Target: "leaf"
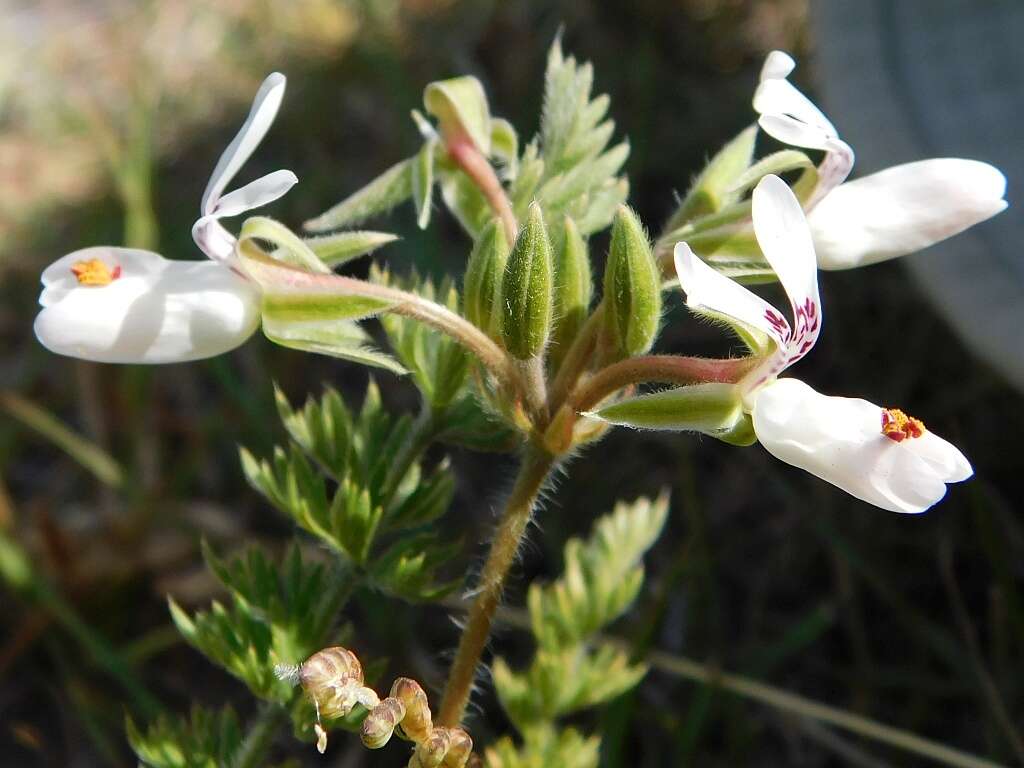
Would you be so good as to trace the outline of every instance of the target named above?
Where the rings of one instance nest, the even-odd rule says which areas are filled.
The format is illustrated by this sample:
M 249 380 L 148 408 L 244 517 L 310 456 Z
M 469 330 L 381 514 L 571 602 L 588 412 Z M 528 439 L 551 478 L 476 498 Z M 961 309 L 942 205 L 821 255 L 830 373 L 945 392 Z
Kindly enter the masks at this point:
M 305 222 L 303 226 L 307 231 L 320 232 L 358 224 L 376 215 L 386 212 L 409 199 L 413 193 L 412 175 L 415 158 L 410 158 L 391 167 L 367 185 L 318 216 Z
M 437 582 L 437 570 L 452 559 L 460 549 L 460 542 L 442 543 L 437 535 L 428 533 L 401 539 L 391 546 L 371 567 L 371 582 L 380 589 L 412 602 L 434 601 L 448 595 L 461 585 L 461 579 L 445 582 Z
M 382 368 L 398 375 L 407 373 L 406 369 L 390 356 L 378 351 L 368 344 L 369 335 L 355 322 L 334 320 L 322 322 L 309 322 L 279 321 L 271 317 L 263 317 L 263 332 L 271 341 L 285 347 L 326 355 L 373 367 Z
M 400 362 L 412 373 L 413 380 L 425 400 L 435 412 L 442 413 L 463 393 L 471 360 L 469 353 L 459 344 L 448 336 L 413 319 L 394 314 L 382 316 L 381 321 L 391 346 Z M 421 278 L 415 273 L 403 280 L 394 279 L 388 271 L 375 268 L 371 273 L 371 279 L 378 283 L 395 286 L 418 295 L 430 301 L 441 304 L 454 312 L 458 312 L 459 304 L 458 293 L 449 279 L 436 286 L 431 280 Z
M 598 519 L 588 540 L 570 539 L 565 546 L 565 572 L 563 577 L 547 586 L 531 585 L 527 600 L 534 634 L 543 649 L 552 650 L 569 647 L 584 640 L 621 615 L 635 599 L 643 580 L 643 571 L 639 561 L 661 532 L 668 512 L 668 497 L 663 495 L 654 501 L 642 497 L 632 504 L 618 503 L 612 513 Z
M 176 718 L 161 716 L 142 731 L 130 717 L 126 718 L 125 727 L 129 743 L 142 764 L 151 768 L 221 768 L 232 764 L 242 742 L 242 734 L 237 715 L 231 707 L 225 707 L 219 711 L 210 710 L 194 705 L 189 718 Z
M 424 144 L 415 159 L 412 170 L 413 199 L 417 215 L 417 223 L 420 229 L 426 229 L 429 223 L 431 211 L 431 196 L 434 180 L 434 163 L 435 153 L 439 142 L 435 139 L 428 139 Z
M 123 483 L 123 471 L 120 465 L 113 457 L 96 445 L 72 430 L 48 411 L 16 393 L 8 391 L 0 393 L 0 406 L 16 419 L 37 432 L 66 453 L 103 483 L 118 488 Z
M 699 217 L 716 212 L 737 201 L 742 194 L 738 182 L 751 165 L 758 129 L 758 125 L 752 125 L 744 130 L 722 148 L 707 164 L 701 173 L 693 182 L 689 190 L 665 226 L 666 231 L 674 230 Z
M 423 99 L 426 111 L 438 119 L 442 134 L 447 141 L 458 140 L 463 137 L 469 138 L 483 156 L 490 156 L 491 121 L 487 97 L 482 85 L 476 77 L 462 76 L 428 84 L 425 89 Z
M 545 723 L 530 727 L 524 735 L 524 743 L 518 748 L 509 736 L 503 737 L 485 751 L 485 760 L 487 768 L 582 768 L 598 768 L 600 740 L 597 736 L 585 738 L 574 729 L 556 730 L 553 725 Z
M 335 268 L 368 254 L 383 246 L 399 239 L 397 235 L 388 233 L 363 230 L 341 232 L 321 236 L 305 238 L 304 242 L 325 265 Z

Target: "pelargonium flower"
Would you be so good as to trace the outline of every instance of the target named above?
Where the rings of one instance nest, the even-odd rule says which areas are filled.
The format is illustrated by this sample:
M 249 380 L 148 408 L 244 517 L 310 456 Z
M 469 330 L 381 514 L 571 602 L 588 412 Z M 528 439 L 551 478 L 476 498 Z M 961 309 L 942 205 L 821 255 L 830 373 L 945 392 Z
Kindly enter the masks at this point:
M 64 255 L 42 273 L 41 310 L 33 327 L 40 342 L 54 353 L 101 362 L 124 363 L 169 363 L 200 359 L 224 353 L 246 342 L 259 325 L 260 289 L 238 269 L 235 237 L 219 223 L 220 218 L 237 215 L 279 199 L 298 181 L 292 171 L 278 170 L 224 195 L 224 189 L 259 144 L 275 118 L 285 90 L 286 78 L 274 72 L 261 85 L 244 125 L 217 162 L 202 199 L 200 215 L 192 230 L 195 242 L 210 259 L 206 261 L 176 261 L 147 250 L 108 246 L 90 247 Z
M 983 162 L 957 158 L 938 158 L 899 165 L 846 183 L 855 155 L 820 109 L 786 79 L 796 65 L 791 57 L 777 50 L 767 56 L 753 102 L 762 129 L 778 141 L 798 147 L 825 151 L 825 158 L 819 167 L 819 181 L 805 203 L 819 266 L 824 269 L 843 269 L 867 265 L 918 251 L 958 233 L 1005 210 L 1006 179 L 999 170 Z
M 805 470 L 878 507 L 899 512 L 921 512 L 938 502 L 946 493 L 946 484 L 965 480 L 974 473 L 968 461 L 955 446 L 926 429 L 921 422 L 896 409 L 883 408 L 865 400 L 823 395 L 795 378 L 777 379 L 778 375 L 806 355 L 815 344 L 821 329 L 822 318 L 814 245 L 801 206 L 788 186 L 776 176 L 768 175 L 757 185 L 752 198 L 753 223 L 758 243 L 790 300 L 793 322 L 754 293 L 706 265 L 684 242 L 675 245 L 675 267 L 689 307 L 694 311 L 728 319 L 770 349 L 763 362 L 736 384 L 758 440 L 775 457 Z

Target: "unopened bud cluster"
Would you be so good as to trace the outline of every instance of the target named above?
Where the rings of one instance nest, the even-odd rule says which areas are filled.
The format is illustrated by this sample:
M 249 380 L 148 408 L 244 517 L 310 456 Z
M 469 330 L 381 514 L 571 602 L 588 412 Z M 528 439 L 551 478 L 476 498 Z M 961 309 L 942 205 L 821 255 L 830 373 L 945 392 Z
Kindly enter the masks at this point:
M 417 682 L 408 678 L 398 678 L 393 684 L 388 697 L 381 700 L 373 690 L 365 686 L 362 667 L 354 653 L 342 647 L 331 647 L 317 652 L 300 665 L 293 667 L 278 667 L 279 677 L 299 683 L 316 707 L 318 721 L 315 725 L 318 749 L 322 754 L 326 748 L 326 733 L 319 720 L 323 717 L 331 719 L 348 715 L 358 703 L 369 711 L 361 726 L 360 735 L 363 744 L 370 749 L 379 749 L 385 746 L 394 734 L 414 743 L 415 747 L 407 768 L 462 768 L 478 764 L 473 759 L 473 743 L 469 734 L 459 728 L 434 727 L 426 694 Z

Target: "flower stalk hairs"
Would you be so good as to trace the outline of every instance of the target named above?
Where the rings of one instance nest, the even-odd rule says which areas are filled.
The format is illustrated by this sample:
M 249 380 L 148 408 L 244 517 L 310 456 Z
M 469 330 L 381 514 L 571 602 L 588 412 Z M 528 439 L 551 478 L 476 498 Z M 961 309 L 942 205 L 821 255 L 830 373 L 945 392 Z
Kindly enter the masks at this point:
M 290 170 L 278 170 L 224 195 L 224 190 L 267 133 L 280 106 L 286 83 L 285 76 L 274 72 L 263 81 L 243 126 L 223 153 L 210 178 L 201 202 L 201 213 L 192 230 L 196 245 L 209 257 L 209 261 L 176 261 L 147 250 L 99 245 L 69 253 L 50 265 L 42 274 L 41 310 L 33 326 L 40 343 L 59 354 L 108 363 L 169 363 L 196 360 L 221 354 L 243 344 L 259 326 L 260 289 L 244 273 L 235 252 L 237 239 L 220 224 L 221 218 L 239 215 L 279 199 L 298 181 Z

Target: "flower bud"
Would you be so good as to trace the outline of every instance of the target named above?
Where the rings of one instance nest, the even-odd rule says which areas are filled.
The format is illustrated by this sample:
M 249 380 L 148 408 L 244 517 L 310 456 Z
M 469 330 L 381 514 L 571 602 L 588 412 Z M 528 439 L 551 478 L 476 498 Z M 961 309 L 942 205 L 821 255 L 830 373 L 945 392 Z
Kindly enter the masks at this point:
M 661 284 L 660 273 L 641 223 L 634 212 L 626 206 L 620 206 L 613 224 L 609 254 L 604 277 L 605 333 L 613 349 L 619 356 L 633 356 L 642 354 L 649 350 L 656 337 L 661 315 Z
M 503 318 L 502 331 L 505 346 L 515 358 L 525 360 L 539 356 L 547 343 L 552 322 L 553 255 L 540 206 L 534 201 L 529 209 L 511 252 L 504 274 L 502 289 Z
M 404 704 L 396 698 L 388 697 L 372 710 L 363 721 L 360 731 L 361 742 L 369 749 L 379 749 L 386 745 L 396 728 L 406 715 L 406 710 Z
M 464 314 L 472 323 L 493 337 L 500 333 L 502 294 L 502 283 L 508 259 L 509 250 L 501 222 L 496 219 L 490 222 L 479 235 L 469 258 L 464 278 Z
M 401 722 L 402 732 L 412 741 L 419 743 L 427 739 L 433 730 L 432 717 L 426 695 L 422 688 L 416 681 L 409 678 L 397 678 L 393 684 L 390 693 L 390 697 L 400 701 L 405 708 L 405 715 Z
M 559 359 L 575 338 L 587 315 L 592 296 L 593 287 L 590 261 L 586 243 L 583 239 L 573 219 L 566 215 L 562 245 L 555 259 L 554 321 L 552 357 Z

